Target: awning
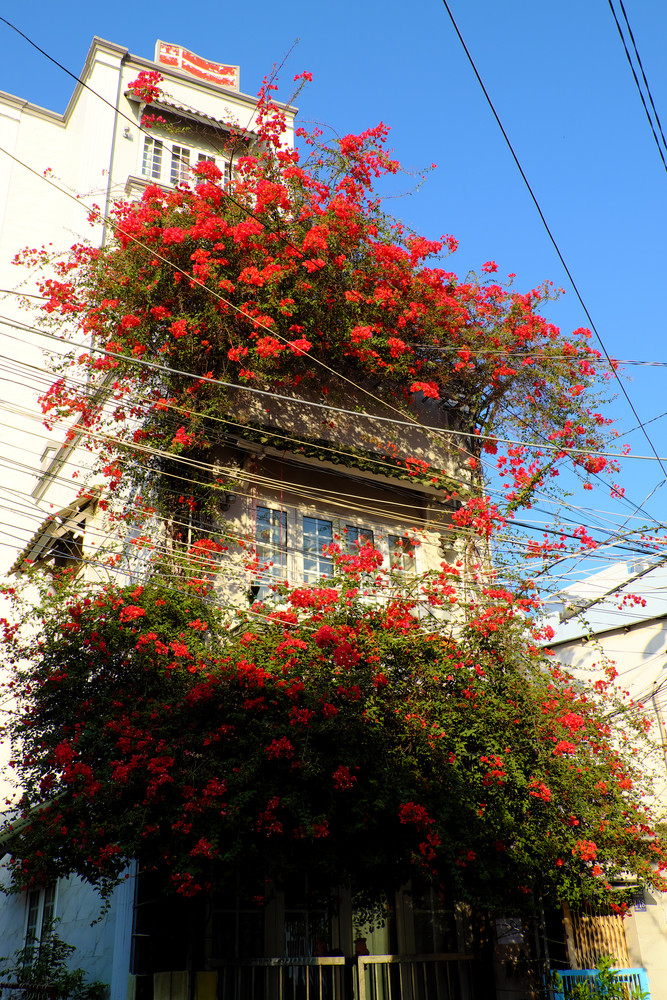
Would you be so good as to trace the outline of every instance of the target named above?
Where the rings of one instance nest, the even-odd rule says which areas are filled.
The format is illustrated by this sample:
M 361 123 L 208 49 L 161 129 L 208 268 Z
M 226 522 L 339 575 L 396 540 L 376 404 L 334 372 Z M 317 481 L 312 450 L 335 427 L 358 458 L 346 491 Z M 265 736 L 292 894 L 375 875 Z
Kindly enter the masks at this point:
M 43 522 L 19 555 L 8 572 L 9 575 L 25 573 L 30 569 L 44 564 L 50 558 L 62 553 L 63 543 L 67 538 L 78 537 L 83 538 L 86 520 L 93 513 L 98 501 L 100 493 L 99 487 L 79 497 L 74 503 L 63 509 L 48 516 Z

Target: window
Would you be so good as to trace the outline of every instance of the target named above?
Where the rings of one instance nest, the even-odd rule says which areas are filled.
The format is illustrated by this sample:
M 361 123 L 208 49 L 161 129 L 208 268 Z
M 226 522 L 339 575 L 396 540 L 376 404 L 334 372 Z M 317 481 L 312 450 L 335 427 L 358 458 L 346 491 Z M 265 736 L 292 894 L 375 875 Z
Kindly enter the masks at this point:
M 170 183 L 173 185 L 188 181 L 190 177 L 190 148 L 174 145 L 172 149 L 170 177 Z
M 348 524 L 345 528 L 345 545 L 347 552 L 353 554 L 360 548 L 367 544 L 374 545 L 374 533 L 372 529 L 365 526 L 357 526 Z
M 216 159 L 214 155 L 199 153 L 197 157 L 197 163 L 205 162 L 209 162 L 217 165 L 222 174 L 219 183 L 222 187 L 226 187 L 229 183 L 230 177 L 230 163 L 228 158 L 224 158 L 221 160 Z
M 415 575 L 416 571 L 415 549 L 416 549 L 414 540 L 407 537 L 389 534 L 388 538 L 389 548 L 389 557 L 391 569 L 398 569 L 404 571 L 406 574 Z
M 162 142 L 151 137 L 147 136 L 144 141 L 142 168 L 142 175 L 159 180 L 161 176 L 163 146 Z
M 43 945 L 47 944 L 52 934 L 55 914 L 56 885 L 54 884 L 46 888 L 31 890 L 28 896 L 27 905 L 27 914 L 25 938 L 25 963 L 30 964 L 34 959 Z
M 407 585 L 415 577 L 418 567 L 417 547 L 419 542 L 413 530 L 408 534 L 390 534 L 381 523 L 371 524 L 349 520 L 303 513 L 289 504 L 286 510 L 277 499 L 260 498 L 249 501 L 245 516 L 245 529 L 254 542 L 254 561 L 248 583 L 250 600 L 265 600 L 271 592 L 271 586 L 280 581 L 310 584 L 334 575 L 334 559 L 329 548 L 337 541 L 341 551 L 349 556 L 356 556 L 366 545 L 375 550 L 380 565 L 401 571 Z
M 313 582 L 322 577 L 331 576 L 333 572 L 333 564 L 331 558 L 323 553 L 323 547 L 332 545 L 333 539 L 333 526 L 331 521 L 312 517 L 303 516 L 303 578 L 305 582 Z
M 269 592 L 269 585 L 272 580 L 285 580 L 287 576 L 287 513 L 258 505 L 256 512 L 256 555 L 258 562 L 258 570 L 259 582 L 254 585 L 258 588 L 254 596 L 262 600 Z

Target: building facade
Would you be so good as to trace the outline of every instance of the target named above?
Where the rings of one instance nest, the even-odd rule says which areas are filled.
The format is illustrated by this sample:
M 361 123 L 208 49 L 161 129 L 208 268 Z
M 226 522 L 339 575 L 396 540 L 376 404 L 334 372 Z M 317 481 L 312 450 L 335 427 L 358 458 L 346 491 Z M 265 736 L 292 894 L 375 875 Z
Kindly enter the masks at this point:
M 602 678 L 610 667 L 616 672 L 615 682 L 633 703 L 641 705 L 650 725 L 647 744 L 642 750 L 639 765 L 648 781 L 655 814 L 664 824 L 667 807 L 667 744 L 665 722 L 667 707 L 667 611 L 664 598 L 667 575 L 663 561 L 639 559 L 624 563 L 619 563 L 586 578 L 562 592 L 558 610 L 550 621 L 556 635 L 549 645 L 555 657 L 578 677 L 590 681 Z M 617 965 L 647 970 L 652 997 L 667 996 L 667 894 L 637 890 L 625 919 L 607 915 L 566 913 L 566 932 L 569 963 L 573 969 L 590 967 L 604 950 L 613 955 Z
M 397 894 L 383 927 L 368 928 L 354 916 L 348 891 L 342 890 L 335 914 L 314 906 L 306 872 L 302 884 L 284 887 L 261 909 L 245 910 L 238 900 L 209 896 L 203 902 L 167 901 L 149 873 L 131 871 L 99 921 L 99 899 L 77 876 L 6 899 L 0 910 L 0 933 L 6 953 L 38 943 L 54 917 L 59 935 L 78 948 L 72 962 L 109 984 L 112 1000 L 268 997 L 456 997 L 462 1000 L 493 993 L 493 927 L 453 900 L 425 885 Z M 231 409 L 208 464 L 211 481 L 224 477 L 235 485 L 221 494 L 207 524 L 179 517 L 152 527 L 165 556 L 175 560 L 204 531 L 219 538 L 227 552 L 216 590 L 219 602 L 231 608 L 267 597 L 278 579 L 311 582 L 331 574 L 331 561 L 322 550 L 337 538 L 350 547 L 370 541 L 410 588 L 419 573 L 456 557 L 449 508 L 438 500 L 439 492 L 381 458 L 388 440 L 415 458 L 459 475 L 458 462 L 429 431 L 394 427 L 352 394 L 348 411 L 333 423 L 314 395 L 298 401 L 245 394 Z M 120 46 L 95 38 L 67 110 L 60 115 L 6 94 L 0 95 L 0 143 L 7 152 L 0 175 L 0 242 L 4 262 L 25 247 L 63 250 L 82 239 L 101 246 L 110 234 L 105 221 L 115 200 L 139 198 L 148 185 L 175 187 L 191 178 L 190 168 L 202 160 L 214 160 L 225 178 L 234 168 L 234 157 L 252 143 L 257 100 L 240 93 L 238 67 L 209 63 L 178 47 L 157 42 L 156 62 L 136 57 Z M 82 487 L 88 463 L 83 426 L 43 431 L 33 398 L 47 387 L 47 373 L 15 398 L 23 426 L 6 458 L 36 505 L 26 519 L 25 540 L 9 570 L 20 578 L 28 568 L 80 570 L 91 580 L 107 578 L 106 556 L 118 552 L 120 580 L 141 581 L 147 567 L 131 533 L 121 538 L 111 529 L 95 482 Z M 3 263 L 2 286 L 7 290 L 0 333 L 11 344 L 17 336 L 30 350 L 21 361 L 39 366 L 41 342 L 24 307 L 45 273 L 38 265 L 28 274 Z M 145 129 L 146 103 L 131 85 L 139 73 L 163 75 L 163 93 L 147 110 L 156 119 Z M 427 399 L 414 408 L 420 421 L 447 429 L 447 418 Z M 246 548 L 224 543 L 231 537 L 248 543 L 256 555 L 249 566 Z M 295 108 L 285 107 L 288 143 L 292 141 Z

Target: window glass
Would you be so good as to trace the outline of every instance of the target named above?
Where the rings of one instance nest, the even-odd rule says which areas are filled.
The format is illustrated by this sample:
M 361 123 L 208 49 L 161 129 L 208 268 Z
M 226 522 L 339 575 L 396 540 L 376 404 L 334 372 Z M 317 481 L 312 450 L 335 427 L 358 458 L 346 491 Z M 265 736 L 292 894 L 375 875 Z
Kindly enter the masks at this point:
M 190 167 L 190 148 L 174 145 L 172 149 L 170 177 L 170 183 L 173 185 L 188 181 L 190 176 L 189 165 Z
M 53 925 L 55 914 L 56 885 L 54 884 L 44 889 L 35 889 L 28 894 L 25 940 L 25 960 L 28 964 L 32 962 L 38 949 L 49 940 L 53 932 Z
M 33 957 L 35 946 L 38 940 L 38 933 L 41 890 L 34 890 L 30 892 L 28 899 L 28 914 L 26 927 L 25 944 L 25 951 L 26 961 L 30 963 Z
M 256 554 L 259 566 L 258 572 L 259 582 L 259 590 L 256 596 L 262 600 L 269 592 L 269 583 L 273 580 L 284 580 L 287 576 L 287 513 L 258 505 L 256 512 Z
M 142 175 L 160 180 L 161 172 L 163 145 L 160 141 L 148 136 L 144 140 L 143 156 L 142 163 Z
M 415 548 L 415 544 L 414 540 L 403 536 L 393 535 L 388 536 L 389 547 L 390 567 L 393 569 L 399 569 L 409 574 L 414 575 L 416 571 Z
M 348 552 L 354 553 L 361 547 L 367 544 L 374 545 L 374 533 L 372 529 L 365 526 L 346 525 L 346 533 L 345 537 L 346 541 L 346 548 Z
M 313 582 L 319 579 L 333 574 L 333 564 L 331 558 L 323 553 L 323 547 L 332 545 L 333 539 L 332 521 L 312 517 L 304 516 L 303 521 L 303 576 L 305 582 Z

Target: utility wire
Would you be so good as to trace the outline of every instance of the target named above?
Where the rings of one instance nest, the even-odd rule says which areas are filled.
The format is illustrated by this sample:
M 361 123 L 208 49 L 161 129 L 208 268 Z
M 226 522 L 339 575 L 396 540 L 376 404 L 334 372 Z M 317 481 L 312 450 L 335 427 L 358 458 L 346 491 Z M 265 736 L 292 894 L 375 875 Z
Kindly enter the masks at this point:
M 611 358 L 586 305 L 582 295 L 548 222 L 511 142 L 458 26 L 447 0 L 442 1 L 484 95 L 533 202 L 545 230 L 567 276 L 591 328 L 594 333 L 621 391 L 627 402 L 665 478 L 667 479 L 667 468 L 664 464 L 667 460 L 660 457 L 629 395 L 617 373 Z
M 667 161 L 665 157 L 667 150 L 667 145 L 660 120 L 644 70 L 642 62 L 626 12 L 623 0 L 619 0 L 623 16 L 646 90 L 647 96 L 655 118 L 655 125 L 648 108 L 647 103 L 628 49 L 625 37 L 613 5 L 612 0 L 608 0 L 608 4 L 614 19 L 644 110 L 650 127 L 664 168 L 667 173 Z M 656 131 L 656 124 L 660 134 L 661 142 Z
M 566 454 L 605 457 L 615 459 L 627 459 L 657 461 L 665 472 L 662 462 L 667 460 L 659 457 L 653 448 L 655 455 L 637 455 L 632 453 L 610 452 L 581 448 L 564 444 L 560 445 L 531 441 L 525 441 L 496 435 L 479 433 L 472 434 L 465 431 L 451 430 L 419 421 L 414 418 L 403 420 L 340 407 L 243 385 L 189 372 L 104 349 L 87 346 L 85 350 L 158 372 L 162 371 L 186 377 L 198 381 L 274 399 L 339 413 L 359 418 L 365 418 L 399 426 L 421 429 L 450 438 L 473 438 L 480 441 L 490 441 Z M 63 343 L 68 343 L 65 339 L 24 324 L 20 324 L 8 317 L 0 316 L 0 321 L 19 329 L 23 328 Z M 376 401 L 403 415 L 405 413 L 341 375 L 346 381 Z M 461 445 L 457 447 L 466 454 L 471 453 Z M 323 365 L 336 375 L 335 370 Z M 165 261 L 180 271 L 177 266 Z
M 132 235 L 127 233 L 117 224 L 108 218 L 104 218 L 103 221 L 111 226 L 117 232 L 122 233 L 125 237 L 130 239 L 137 245 L 144 249 L 154 257 L 160 259 L 165 263 L 181 273 L 192 281 L 200 286 L 240 314 L 251 320 L 256 326 L 259 326 L 267 330 L 272 336 L 276 336 L 285 343 L 288 343 L 287 338 L 282 337 L 276 330 L 272 329 L 258 321 L 247 315 L 244 310 L 239 308 L 212 289 L 210 289 L 202 282 L 195 278 L 187 272 L 184 271 L 172 262 L 163 257 L 158 253 L 145 246 L 142 242 Z M 94 91 L 78 77 L 72 73 L 45 52 L 12 24 L 4 18 L 0 18 L 0 20 L 7 24 L 11 28 L 16 31 L 30 43 L 34 47 L 66 72 L 73 78 L 88 88 L 91 92 L 97 96 L 112 108 L 117 113 L 129 121 L 134 125 L 136 125 L 135 119 L 130 119 L 121 112 L 116 106 L 111 104 Z M 378 397 L 361 386 L 349 379 L 341 373 L 331 368 L 315 356 L 309 357 L 309 359 L 325 368 L 325 369 L 329 371 L 366 395 L 378 402 L 382 405 L 398 413 L 404 414 L 403 412 L 385 400 Z M 54 182 L 33 170 L 24 163 L 14 157 L 6 150 L 1 150 L 18 162 L 37 176 L 47 181 L 58 190 L 60 190 L 85 208 L 81 201 L 77 198 L 55 185 Z M 282 241 L 290 245 L 288 240 L 284 236 L 283 234 L 278 234 Z M 415 424 L 419 424 L 420 422 L 413 418 L 412 422 Z M 611 364 L 611 360 L 607 354 L 607 361 Z M 297 247 L 301 256 L 303 256 L 303 252 Z M 248 210 L 248 214 L 255 216 L 254 214 Z M 98 209 L 97 215 L 102 216 Z M 140 130 L 148 134 L 143 128 Z M 603 348 L 604 351 L 604 345 L 600 344 Z M 653 447 L 651 442 L 648 443 Z M 435 429 L 437 433 L 439 429 Z M 519 442 L 511 442 L 515 444 Z M 598 340 L 600 340 L 599 335 L 598 336 Z M 239 206 L 244 208 L 244 206 Z M 656 458 L 658 457 L 656 453 Z
M 369 395 L 373 398 L 377 399 L 377 401 L 381 402 L 383 405 L 388 406 L 393 409 L 397 408 L 393 407 L 384 400 L 380 400 L 375 397 L 374 394 L 368 393 L 368 391 L 357 385 L 350 380 L 345 378 L 345 376 L 342 376 L 341 373 L 337 372 L 333 369 L 331 369 L 317 358 L 313 358 L 313 360 L 319 362 L 317 363 L 321 364 L 330 371 L 334 374 L 344 379 L 349 382 L 357 388 Z M 644 430 L 645 435 L 655 454 L 655 458 L 660 462 L 661 461 L 654 448 L 653 447 L 652 443 L 646 434 Z M 143 247 L 147 252 L 151 252 L 154 257 L 155 255 L 154 251 L 149 251 L 149 248 L 145 247 L 144 246 L 141 242 L 135 239 L 134 242 Z M 225 300 L 222 296 L 217 296 L 232 308 L 236 308 L 238 307 L 234 307 L 233 303 L 230 303 Z M 24 163 L 21 164 L 27 169 L 34 173 L 38 176 L 41 176 L 34 171 Z M 183 270 L 173 265 L 173 263 L 164 259 L 164 262 L 170 265 L 171 266 L 175 267 L 176 270 Z M 62 191 L 62 189 L 58 188 L 57 185 L 53 185 L 53 182 L 49 181 L 49 182 L 59 190 L 61 190 L 64 194 L 68 194 L 68 192 L 64 191 Z M 441 428 L 430 428 L 433 430 L 437 433 L 441 431 Z M 611 360 L 607 354 L 607 361 L 611 364 L 612 364 Z M 454 21 L 455 28 L 457 28 L 457 32 L 459 33 L 459 37 L 461 37 L 457 27 Z M 448 7 L 447 7 L 449 14 L 450 12 L 450 17 L 452 17 L 451 12 Z M 122 231 L 119 226 L 114 227 L 118 230 Z M 572 449 L 565 449 L 565 453 L 567 453 L 567 451 L 572 451 Z M 197 282 L 202 285 L 202 287 L 206 288 L 207 287 L 200 282 Z M 515 442 L 513 443 L 522 444 L 526 444 L 523 442 Z M 6 22 L 9 26 L 13 28 L 14 26 Z M 625 394 L 628 399 L 629 403 L 630 402 L 629 398 L 626 392 Z M 600 338 L 596 331 L 595 330 L 597 337 L 598 335 L 598 340 L 600 340 Z M 521 169 L 519 164 L 518 163 L 518 159 L 516 162 L 519 167 L 519 169 Z M 495 114 L 495 110 L 491 104 L 492 110 L 494 110 L 494 114 Z M 563 451 L 561 447 L 556 450 Z M 573 281 L 573 285 L 578 294 L 578 291 L 574 285 Z M 571 274 L 570 276 L 568 271 L 567 273 L 571 280 Z M 275 331 L 271 331 L 272 334 L 275 335 Z M 244 311 L 236 309 L 240 312 L 242 313 Z M 81 203 L 79 199 L 75 199 L 80 203 Z M 604 351 L 604 344 L 603 346 L 601 342 L 601 345 L 603 348 Z M 413 423 L 417 423 L 417 421 L 412 421 Z M 118 109 L 114 108 L 115 111 L 118 111 Z M 43 178 L 41 179 L 48 180 L 47 178 Z M 498 118 L 498 122 L 500 126 L 500 122 Z M 610 457 L 607 453 L 606 457 Z M 18 32 L 22 35 L 24 33 Z M 39 49 L 39 48 L 40 47 L 36 46 L 35 47 Z M 190 278 L 192 276 L 186 275 Z M 579 295 L 578 296 L 580 299 L 581 302 L 581 298 Z M 507 439 L 500 439 L 503 440 L 509 440 Z M 447 6 L 446 2 L 444 6 Z M 26 38 L 28 37 L 26 36 L 22 36 Z M 79 79 L 76 76 L 75 79 Z M 507 141 L 509 145 L 509 140 L 507 140 Z M 11 158 L 15 159 L 17 158 L 13 157 Z M 563 260 L 563 265 L 565 266 L 564 262 Z M 582 450 L 578 450 L 579 453 Z M 475 68 L 474 65 L 473 63 L 473 68 Z M 505 134 L 504 131 L 503 129 L 503 134 Z M 539 206 L 536 207 L 538 207 L 538 212 L 539 210 Z M 39 51 L 44 51 L 40 49 Z M 53 60 L 51 60 L 55 62 L 57 61 Z M 479 73 L 478 75 L 477 73 L 478 77 L 479 79 Z M 552 238 L 552 243 L 553 241 L 553 236 Z M 594 453 L 590 452 L 588 452 L 592 454 Z M 23 162 L 21 161 L 16 161 L 19 162 Z M 33 43 L 31 42 L 31 44 L 35 44 Z M 464 43 L 464 47 L 465 49 L 465 45 Z M 481 84 L 481 80 L 480 78 L 480 82 Z M 487 98 L 488 100 L 488 96 L 487 94 Z M 135 124 L 134 122 L 133 120 L 133 124 Z M 502 126 L 501 124 L 501 128 L 502 130 Z M 516 156 L 515 156 L 515 160 L 516 160 Z M 524 174 L 524 178 L 525 180 L 525 176 Z M 74 197 L 72 196 L 70 195 L 70 197 Z M 533 195 L 534 201 L 535 199 Z M 605 353 L 606 355 L 606 351 L 605 349 Z M 642 424 L 642 428 L 643 430 L 643 426 Z M 30 41 L 29 39 L 26 40 Z M 462 38 L 461 41 L 463 42 Z M 43 54 L 47 55 L 46 53 Z M 69 74 L 72 75 L 73 77 L 73 74 Z M 507 136 L 505 136 L 506 138 L 507 139 Z M 10 155 L 11 157 L 11 154 L 7 154 Z M 557 246 L 556 249 L 558 250 Z M 637 419 L 639 419 L 638 416 Z M 1 19 L 4 20 L 6 19 Z M 47 57 L 50 58 L 52 57 Z M 497 119 L 497 114 L 496 117 Z M 511 145 L 510 148 L 511 150 Z M 523 171 L 522 174 L 523 176 Z M 532 195 L 532 190 L 531 193 Z M 555 241 L 554 244 L 555 246 Z M 562 261 L 562 256 L 561 259 Z M 566 270 L 567 272 L 567 267 Z M 184 273 L 186 272 L 181 272 Z M 583 306 L 583 301 L 582 304 Z M 280 338 L 283 339 L 285 338 Z M 402 411 L 397 411 L 400 412 Z M 537 205 L 537 201 L 536 204 Z

